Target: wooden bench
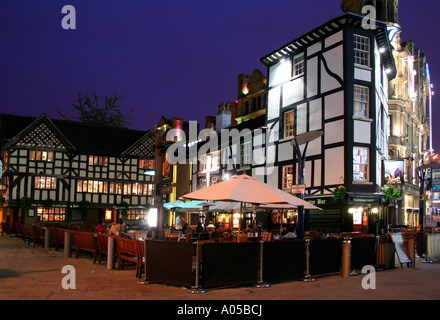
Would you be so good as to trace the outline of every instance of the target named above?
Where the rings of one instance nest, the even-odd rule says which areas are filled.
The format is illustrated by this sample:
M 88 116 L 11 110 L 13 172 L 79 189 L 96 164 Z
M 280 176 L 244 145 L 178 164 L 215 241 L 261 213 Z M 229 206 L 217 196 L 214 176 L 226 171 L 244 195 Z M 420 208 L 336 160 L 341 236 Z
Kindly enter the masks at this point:
M 137 278 L 141 278 L 141 276 L 143 272 L 145 269 L 145 241 L 136 239 L 137 249 L 137 255 L 138 253 L 137 260 Z
M 34 229 L 35 234 L 34 237 L 34 247 L 37 243 L 37 242 L 43 246 L 44 246 L 45 240 L 45 231 L 41 226 L 38 226 L 34 227 Z
M 135 239 L 130 239 L 124 238 L 117 236 L 116 238 L 115 236 L 117 246 L 118 254 L 118 270 L 122 270 L 124 266 L 125 261 L 127 261 L 132 262 L 136 264 L 136 276 L 138 276 L 138 263 L 139 265 L 138 256 L 138 251 L 136 241 Z
M 74 256 L 78 259 L 80 254 L 80 250 L 85 251 L 92 253 L 93 253 L 93 263 L 96 263 L 98 251 L 95 242 L 92 232 L 86 232 L 74 231 L 73 234 L 73 247 L 75 247 L 76 251 L 76 256 Z
M 23 225 L 23 227 L 25 231 L 25 236 L 24 241 L 28 241 L 28 245 L 29 244 L 32 242 L 34 242 L 34 247 L 36 242 L 35 237 L 35 227 L 31 225 Z
M 2 234 L 2 238 L 3 236 L 3 235 L 6 231 L 7 234 L 9 234 L 9 230 L 8 226 L 6 222 L 1 222 Z
M 171 233 L 166 237 L 166 241 L 174 242 L 178 242 L 180 238 L 180 234 L 178 233 Z
M 64 231 L 65 230 L 54 227 L 48 227 L 48 228 L 51 232 L 51 242 L 55 243 L 54 244 L 55 250 L 58 250 L 61 245 L 64 245 Z
M 102 257 L 104 255 L 108 255 L 108 247 L 109 237 L 115 237 L 114 235 L 104 234 L 99 234 L 98 232 L 97 236 L 98 242 L 98 252 L 99 250 L 98 257 L 98 263 L 101 263 Z M 117 250 L 115 246 L 115 252 L 117 256 Z

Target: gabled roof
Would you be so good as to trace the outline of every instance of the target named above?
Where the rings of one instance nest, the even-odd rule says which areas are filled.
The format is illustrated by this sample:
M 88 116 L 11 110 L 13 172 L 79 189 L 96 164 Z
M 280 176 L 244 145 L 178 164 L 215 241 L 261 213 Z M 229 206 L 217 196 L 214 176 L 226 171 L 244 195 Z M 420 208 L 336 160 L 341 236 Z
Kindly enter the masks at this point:
M 66 150 L 74 152 L 75 148 L 72 144 L 62 133 L 47 116 L 44 112 L 41 116 L 35 119 L 29 125 L 28 121 L 23 121 L 28 125 L 24 127 L 20 126 L 19 127 L 16 121 L 20 122 L 18 118 L 13 119 L 2 116 L 0 124 L 3 129 L 4 125 L 7 129 L 6 132 L 13 133 L 14 131 L 19 132 L 12 137 L 3 145 L 3 149 L 7 149 L 15 146 L 48 148 L 52 150 Z M 2 139 L 8 138 L 4 136 L 4 132 L 2 132 Z
M 38 131 L 32 131 L 38 128 L 38 124 L 44 124 L 56 138 L 63 142 L 63 146 L 70 151 L 80 154 L 86 154 L 108 156 L 124 156 L 130 148 L 142 143 L 148 135 L 155 134 L 150 130 L 146 131 L 127 129 L 122 129 L 89 125 L 74 121 L 50 119 L 44 114 L 37 118 L 5 114 L 0 114 L 0 133 L 2 150 L 15 146 L 23 140 L 27 134 L 33 133 L 36 139 L 38 135 Z M 51 149 L 54 146 L 42 145 L 40 143 L 39 147 Z M 42 135 L 39 137 L 41 141 Z M 27 146 L 32 148 L 32 145 Z
M 127 149 L 121 153 L 124 156 L 136 156 L 150 158 L 154 158 L 154 149 L 151 147 L 155 145 L 155 135 L 153 131 L 149 130 L 146 134 Z
M 300 52 L 311 45 L 347 26 L 362 27 L 362 22 L 365 17 L 351 13 L 348 13 L 333 19 L 292 41 L 260 59 L 262 63 L 269 67 L 277 63 L 287 57 Z M 387 23 L 379 21 L 372 21 L 376 23 L 376 29 L 374 31 L 379 47 L 387 49 L 381 54 L 387 69 L 390 69 L 389 77 L 393 78 L 396 76 L 397 72 L 392 52 L 392 49 L 388 39 Z

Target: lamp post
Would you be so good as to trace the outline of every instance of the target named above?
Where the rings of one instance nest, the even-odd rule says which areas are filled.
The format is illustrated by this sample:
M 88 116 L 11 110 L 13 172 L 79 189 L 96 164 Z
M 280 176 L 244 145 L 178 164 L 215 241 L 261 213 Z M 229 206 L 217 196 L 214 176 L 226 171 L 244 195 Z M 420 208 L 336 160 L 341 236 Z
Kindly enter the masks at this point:
M 290 143 L 293 146 L 294 152 L 296 155 L 298 166 L 298 185 L 305 185 L 305 179 L 304 175 L 306 155 L 307 150 L 309 142 L 310 142 L 322 136 L 324 131 L 318 130 L 303 133 L 293 138 Z M 304 240 L 304 206 L 298 206 L 298 232 L 297 236 L 298 240 Z M 306 144 L 302 153 L 301 152 L 300 146 Z M 300 197 L 304 201 L 304 192 L 301 192 Z

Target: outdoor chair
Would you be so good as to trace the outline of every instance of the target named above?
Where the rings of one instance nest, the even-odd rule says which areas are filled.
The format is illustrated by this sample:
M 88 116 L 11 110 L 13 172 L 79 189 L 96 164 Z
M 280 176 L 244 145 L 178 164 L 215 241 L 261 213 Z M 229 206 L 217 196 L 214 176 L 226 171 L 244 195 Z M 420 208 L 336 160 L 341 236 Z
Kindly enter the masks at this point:
M 27 240 L 28 234 L 27 230 L 27 226 L 23 224 L 21 224 L 21 228 L 20 226 L 22 234 L 21 233 L 21 238 L 25 243 Z
M 62 244 L 64 247 L 65 236 L 64 229 L 57 228 L 53 228 L 52 231 L 53 239 L 55 243 L 55 248 L 57 251 Z
M 136 239 L 137 251 L 137 275 L 136 273 L 137 278 L 141 278 L 141 276 L 142 274 L 145 269 L 145 241 Z
M 34 247 L 37 243 L 37 242 L 43 246 L 44 246 L 45 238 L 45 230 L 40 226 L 36 227 L 34 227 L 34 233 L 35 231 L 34 240 Z
M 237 234 L 236 238 L 236 242 L 247 242 L 248 237 L 247 234 L 242 233 L 238 233 L 240 234 Z
M 102 259 L 103 254 L 104 255 L 108 256 L 108 247 L 109 237 L 114 237 L 113 235 L 105 234 L 97 234 L 98 244 L 98 252 L 99 250 L 98 257 L 98 263 L 101 263 Z M 115 253 L 117 253 L 117 249 L 115 247 Z
M 118 270 L 123 270 L 124 265 L 126 260 L 135 264 L 136 264 L 136 277 L 138 273 L 138 261 L 137 257 L 138 257 L 136 241 L 135 239 L 128 239 L 120 237 L 115 237 L 117 246 L 118 254 Z
M 27 232 L 27 236 L 28 244 L 31 244 L 29 243 L 34 242 L 34 247 L 35 245 L 35 227 L 31 225 L 27 225 L 26 228 Z
M 180 234 L 178 233 L 171 233 L 167 236 L 166 240 L 172 242 L 178 242 L 180 237 Z
M 94 234 L 90 232 L 86 232 L 74 231 L 73 234 L 73 245 L 76 249 L 76 256 L 75 256 L 78 260 L 80 253 L 80 251 L 86 251 L 90 253 L 93 253 L 93 263 L 96 263 L 97 257 L 97 249 L 93 235 Z
M 9 233 L 9 229 L 6 222 L 1 222 L 2 234 L 2 238 L 5 231 L 8 235 Z
M 262 232 L 261 236 L 263 241 L 269 242 L 272 241 L 272 233 L 268 232 Z
M 16 232 L 16 236 L 22 238 L 22 227 L 21 223 L 17 222 L 15 224 Z

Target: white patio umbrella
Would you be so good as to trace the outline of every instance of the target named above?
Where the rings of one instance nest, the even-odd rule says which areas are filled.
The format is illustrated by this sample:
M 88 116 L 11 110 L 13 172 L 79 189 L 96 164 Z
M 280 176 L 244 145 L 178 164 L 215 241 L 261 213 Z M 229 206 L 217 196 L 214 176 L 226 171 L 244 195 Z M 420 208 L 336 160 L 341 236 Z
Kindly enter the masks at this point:
M 178 199 L 187 199 L 196 200 L 237 202 L 255 204 L 277 204 L 288 205 L 294 208 L 302 205 L 306 209 L 320 210 L 320 208 L 281 190 L 258 180 L 245 174 L 241 175 L 200 190 L 184 195 Z
M 304 209 L 309 209 L 320 210 L 320 208 L 270 185 L 267 184 L 245 174 L 241 175 L 200 190 L 184 195 L 179 199 L 205 200 L 210 201 L 210 200 L 240 202 L 240 212 L 241 214 L 244 203 L 257 204 L 287 205 L 293 208 L 300 206 L 304 206 Z

